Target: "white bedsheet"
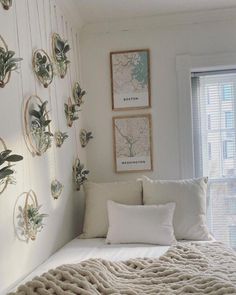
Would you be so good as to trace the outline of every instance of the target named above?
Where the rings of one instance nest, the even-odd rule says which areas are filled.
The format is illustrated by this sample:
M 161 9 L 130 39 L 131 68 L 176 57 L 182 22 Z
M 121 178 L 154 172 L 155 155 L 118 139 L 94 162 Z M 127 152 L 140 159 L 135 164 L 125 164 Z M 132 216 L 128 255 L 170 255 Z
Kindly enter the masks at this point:
M 29 275 L 22 281 L 18 285 L 18 286 L 30 280 L 36 276 L 38 276 L 51 269 L 64 264 L 71 264 L 78 263 L 84 260 L 91 258 L 101 258 L 114 261 L 125 260 L 132 258 L 143 257 L 159 257 L 165 253 L 169 248 L 169 246 L 150 245 L 144 244 L 129 244 L 109 245 L 105 244 L 105 239 L 77 239 L 79 238 L 73 240 L 67 244 L 53 255 L 45 262 L 38 267 Z M 17 286 L 15 288 L 9 291 L 14 291 Z

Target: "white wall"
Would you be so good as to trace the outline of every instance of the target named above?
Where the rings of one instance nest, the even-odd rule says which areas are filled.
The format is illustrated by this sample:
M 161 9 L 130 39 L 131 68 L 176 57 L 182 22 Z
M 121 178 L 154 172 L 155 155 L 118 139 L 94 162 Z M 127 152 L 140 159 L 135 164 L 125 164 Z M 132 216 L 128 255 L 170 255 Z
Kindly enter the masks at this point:
M 88 167 L 91 171 L 91 178 L 95 181 L 110 181 L 136 178 L 141 173 L 115 174 L 114 169 L 112 127 L 112 116 L 142 113 L 151 113 L 153 121 L 153 154 L 154 172 L 145 174 L 162 179 L 181 178 L 180 138 L 179 121 L 176 64 L 176 56 L 184 54 L 195 55 L 203 55 L 236 51 L 236 41 L 234 37 L 236 29 L 236 10 L 229 10 L 187 14 L 156 18 L 138 19 L 109 23 L 91 24 L 84 27 L 81 35 L 82 69 L 84 85 L 88 93 L 88 99 L 85 109 L 86 126 L 94 132 L 95 139 L 88 145 Z M 151 82 L 152 106 L 151 110 L 139 111 L 111 112 L 111 99 L 109 53 L 114 51 L 134 49 L 149 48 L 151 56 Z
M 80 78 L 80 73 L 78 36 L 75 29 L 71 26 L 54 0 L 22 0 L 13 2 L 13 7 L 8 11 L 4 11 L 0 4 L 0 33 L 7 43 L 10 49 L 15 50 L 17 55 L 24 58 L 18 73 L 13 73 L 10 82 L 4 89 L 0 89 L 0 135 L 5 141 L 8 147 L 15 152 L 24 156 L 24 160 L 15 166 L 17 184 L 8 186 L 7 190 L 0 196 L 0 294 L 7 294 L 3 290 L 25 275 L 49 257 L 52 253 L 74 237 L 80 230 L 82 216 L 80 212 L 81 193 L 75 192 L 72 185 L 72 165 L 78 152 L 82 161 L 86 162 L 85 151 L 81 149 L 79 141 L 79 128 L 83 126 L 82 111 L 79 119 L 72 128 L 67 128 L 64 112 L 64 103 L 71 93 L 72 84 Z M 24 99 L 35 93 L 43 99 L 49 101 L 50 116 L 52 120 L 52 131 L 59 129 L 68 132 L 69 138 L 59 150 L 54 145 L 48 152 L 41 157 L 32 157 L 26 147 L 23 136 L 22 127 L 22 104 Z M 51 38 L 52 32 L 57 32 L 66 39 L 68 39 L 72 48 L 68 55 L 71 63 L 67 77 L 63 80 L 56 77 L 53 83 L 48 89 L 44 89 L 37 81 L 32 70 L 31 62 L 33 49 L 43 48 L 51 54 Z M 42 211 L 50 215 L 45 221 L 46 225 L 43 231 L 39 233 L 36 241 L 27 243 L 18 240 L 14 231 L 13 222 L 13 216 L 14 206 L 19 195 L 32 188 L 37 194 L 39 203 L 43 205 Z M 64 184 L 64 190 L 59 200 L 53 200 L 50 191 L 50 183 L 55 177 Z

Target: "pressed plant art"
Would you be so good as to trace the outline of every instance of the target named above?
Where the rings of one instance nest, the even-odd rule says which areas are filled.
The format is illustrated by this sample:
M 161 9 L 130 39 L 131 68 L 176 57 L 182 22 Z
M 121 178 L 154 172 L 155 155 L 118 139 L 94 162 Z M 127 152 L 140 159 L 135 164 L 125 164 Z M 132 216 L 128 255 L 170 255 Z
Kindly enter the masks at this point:
M 92 132 L 88 131 L 84 130 L 86 129 L 81 129 L 80 134 L 80 141 L 81 145 L 83 148 L 86 147 L 90 139 L 94 139 L 93 138 Z
M 68 65 L 70 62 L 67 57 L 67 53 L 68 53 L 70 49 L 70 44 L 69 46 L 68 41 L 64 40 L 56 33 L 54 33 L 52 37 L 52 45 L 53 57 L 56 64 L 58 73 L 61 78 L 64 78 L 67 72 Z
M 43 85 L 46 89 L 52 82 L 54 74 L 53 71 L 53 65 L 50 58 L 46 52 L 42 49 L 39 49 L 35 51 L 33 55 L 33 61 L 32 59 L 33 67 L 34 71 L 38 79 Z
M 14 51 L 8 50 L 8 47 L 3 38 L 0 35 L 0 87 L 3 88 L 8 83 L 10 79 L 11 73 L 12 72 L 18 69 L 18 65 L 22 58 L 16 58 L 14 57 L 15 53 Z
M 7 10 L 12 6 L 12 0 L 0 0 L 1 3 L 4 9 Z
M 80 107 L 84 102 L 83 98 L 86 93 L 86 91 L 81 89 L 80 84 L 77 82 L 76 82 L 73 89 L 73 96 L 75 104 Z
M 52 181 L 51 184 L 51 192 L 52 196 L 54 199 L 58 199 L 61 194 L 63 189 L 63 185 L 56 179 Z
M 25 107 L 24 115 L 25 127 L 27 142 L 28 147 L 32 154 L 40 156 L 44 153 L 51 147 L 52 139 L 53 135 L 50 130 L 50 125 L 51 121 L 49 118 L 47 107 L 48 101 L 43 102 L 38 96 L 31 96 L 27 101 Z
M 81 186 L 87 179 L 88 173 L 89 175 L 89 170 L 85 169 L 84 164 L 81 163 L 78 157 L 75 161 L 73 168 L 73 176 L 77 191 L 78 190 L 80 190 Z
M 24 206 L 19 206 L 19 213 L 17 217 L 18 219 L 18 227 L 20 228 L 21 234 L 27 241 L 30 239 L 33 241 L 35 240 L 38 233 L 41 232 L 44 227 L 44 223 L 43 222 L 45 217 L 49 216 L 45 213 L 41 213 L 41 208 L 42 206 L 38 204 L 37 198 L 35 193 L 32 189 L 28 192 L 23 194 L 25 197 L 25 201 Z
M 57 131 L 57 133 L 56 131 L 54 135 L 56 146 L 57 147 L 61 147 L 64 142 L 68 137 L 67 132 L 65 132 Z
M 78 110 L 79 112 L 77 105 L 72 103 L 71 98 L 68 98 L 68 103 L 65 103 L 64 106 L 65 115 L 67 120 L 67 125 L 70 127 L 72 127 L 74 121 L 79 119 L 78 114 Z
M 14 154 L 13 155 L 11 150 L 7 149 L 5 142 L 0 137 L 0 141 L 3 147 L 3 151 L 0 152 L 0 194 L 5 190 L 8 184 L 15 184 L 16 182 L 14 176 L 15 171 L 14 171 L 13 167 L 14 165 L 13 163 L 23 160 L 23 157 L 20 155 Z

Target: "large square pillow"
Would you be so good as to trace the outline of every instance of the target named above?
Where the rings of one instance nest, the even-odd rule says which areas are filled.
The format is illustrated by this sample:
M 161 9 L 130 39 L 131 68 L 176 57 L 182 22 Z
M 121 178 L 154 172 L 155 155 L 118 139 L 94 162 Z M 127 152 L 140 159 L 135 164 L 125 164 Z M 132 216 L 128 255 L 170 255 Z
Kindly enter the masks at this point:
M 89 238 L 106 237 L 108 229 L 107 202 L 109 200 L 124 204 L 135 205 L 142 205 L 142 181 L 128 181 L 126 182 L 121 182 L 99 183 L 87 182 L 84 184 L 85 196 L 85 215 L 84 219 L 83 232 L 80 236 L 82 238 Z
M 192 179 L 175 181 L 157 180 L 152 180 L 145 176 L 142 177 L 143 183 L 143 201 L 145 205 L 149 205 L 154 204 L 158 205 L 173 202 L 176 204 L 173 222 L 176 239 L 197 240 L 210 240 L 211 238 L 210 234 L 209 234 L 206 222 L 206 200 L 207 182 L 207 178 Z
M 170 245 L 176 241 L 174 234 L 173 221 L 173 217 L 175 206 L 174 202 L 163 205 L 152 205 L 148 206 L 138 205 L 125 205 L 116 203 L 112 201 L 108 201 L 108 211 L 109 227 L 106 242 L 111 244 L 124 243 L 138 243 L 166 245 Z

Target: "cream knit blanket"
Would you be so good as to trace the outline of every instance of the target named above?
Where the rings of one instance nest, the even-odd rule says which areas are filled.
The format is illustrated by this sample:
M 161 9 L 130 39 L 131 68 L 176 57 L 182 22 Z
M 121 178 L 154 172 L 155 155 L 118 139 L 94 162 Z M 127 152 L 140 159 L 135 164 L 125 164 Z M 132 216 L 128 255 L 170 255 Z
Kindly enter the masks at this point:
M 236 294 L 236 253 L 219 243 L 183 243 L 173 246 L 162 256 L 158 259 L 141 258 L 133 259 L 123 262 L 113 262 L 100 259 L 90 259 L 74 265 L 63 265 L 42 275 L 19 287 L 16 293 L 10 293 L 16 295 L 47 295 L 51 294 L 64 295 L 81 294 L 85 295 L 102 294 L 125 294 L 129 295 L 144 294 L 157 294 L 161 295 L 178 294 L 204 294 L 213 295 Z

